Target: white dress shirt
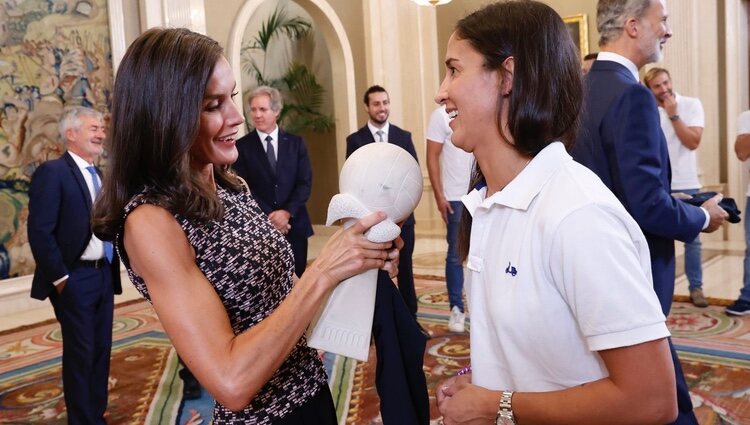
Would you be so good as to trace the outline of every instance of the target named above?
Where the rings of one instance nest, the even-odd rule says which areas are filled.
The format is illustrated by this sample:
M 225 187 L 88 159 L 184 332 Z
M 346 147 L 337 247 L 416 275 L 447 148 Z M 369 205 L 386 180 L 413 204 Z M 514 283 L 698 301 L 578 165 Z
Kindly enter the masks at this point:
M 267 153 L 267 148 L 266 137 L 269 136 L 272 138 L 271 143 L 274 149 L 274 153 L 278 162 L 278 137 L 279 129 L 278 124 L 271 133 L 265 133 L 257 129 L 256 130 L 260 138 L 261 144 L 265 152 Z
M 380 131 L 383 133 L 382 137 L 384 142 L 388 142 L 389 124 L 387 120 L 382 128 L 377 128 L 369 119 L 367 125 L 373 136 L 375 142 L 379 142 L 380 137 L 378 136 L 377 132 Z
M 92 200 L 92 204 L 95 202 L 96 198 L 94 187 L 93 178 L 87 167 L 94 165 L 89 163 L 75 153 L 68 151 L 68 152 L 78 167 L 85 181 Z M 91 238 L 87 246 L 81 255 L 80 260 L 95 260 L 102 259 L 105 255 L 104 247 L 102 241 L 92 234 Z M 56 286 L 67 279 L 70 275 L 65 275 L 52 283 Z M 101 186 L 101 179 L 100 181 L 100 188 Z

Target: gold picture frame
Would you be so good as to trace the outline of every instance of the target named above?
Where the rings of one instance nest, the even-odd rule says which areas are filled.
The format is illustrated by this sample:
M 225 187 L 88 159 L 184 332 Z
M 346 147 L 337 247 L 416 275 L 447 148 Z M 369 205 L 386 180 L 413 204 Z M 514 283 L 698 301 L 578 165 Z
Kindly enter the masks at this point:
M 575 15 L 564 17 L 563 20 L 579 52 L 581 59 L 589 53 L 587 14 L 578 14 Z

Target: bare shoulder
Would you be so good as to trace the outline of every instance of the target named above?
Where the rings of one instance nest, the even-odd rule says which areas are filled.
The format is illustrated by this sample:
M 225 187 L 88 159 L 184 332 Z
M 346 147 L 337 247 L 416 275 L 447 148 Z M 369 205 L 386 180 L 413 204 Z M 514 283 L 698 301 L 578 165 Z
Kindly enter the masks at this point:
M 150 274 L 166 272 L 165 268 L 170 268 L 182 263 L 194 261 L 195 255 L 181 226 L 170 212 L 159 206 L 145 204 L 137 207 L 129 214 L 125 221 L 123 236 L 123 243 L 134 271 L 146 279 Z
M 164 232 L 169 233 L 175 231 L 182 233 L 181 227 L 172 214 L 164 208 L 146 203 L 135 208 L 127 217 L 125 221 L 124 231 L 126 235 L 140 236 L 143 237 L 153 236 L 155 232 L 163 234 Z

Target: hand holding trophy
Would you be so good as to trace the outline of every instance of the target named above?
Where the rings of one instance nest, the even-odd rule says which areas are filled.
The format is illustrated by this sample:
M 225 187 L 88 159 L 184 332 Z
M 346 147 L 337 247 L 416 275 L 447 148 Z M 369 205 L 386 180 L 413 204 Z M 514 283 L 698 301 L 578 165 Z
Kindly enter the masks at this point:
M 395 145 L 386 143 L 371 143 L 357 150 L 347 159 L 340 173 L 339 184 L 340 193 L 334 196 L 329 204 L 327 222 L 329 226 L 339 220 L 344 220 L 344 226 L 350 226 L 359 218 L 376 211 L 386 212 L 388 218 L 370 229 L 366 235 L 371 242 L 385 242 L 395 239 L 400 233 L 400 227 L 396 224 L 405 220 L 415 209 L 421 197 L 423 187 L 420 166 L 407 151 Z M 364 361 L 368 358 L 378 270 L 371 270 L 346 280 L 335 289 L 308 329 L 307 336 L 309 346 Z

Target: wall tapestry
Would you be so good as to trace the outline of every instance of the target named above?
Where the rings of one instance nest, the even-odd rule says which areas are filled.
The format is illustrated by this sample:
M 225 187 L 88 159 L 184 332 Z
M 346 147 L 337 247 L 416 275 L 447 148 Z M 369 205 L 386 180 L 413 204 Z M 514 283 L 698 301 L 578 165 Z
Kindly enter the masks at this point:
M 59 157 L 64 151 L 64 146 L 58 135 L 57 126 L 58 119 L 65 106 L 80 105 L 91 107 L 98 110 L 107 116 L 113 84 L 107 8 L 106 0 L 2 0 L 0 4 L 0 115 L 0 279 L 34 273 L 34 264 L 27 238 L 26 229 L 29 181 L 34 171 L 42 162 Z

